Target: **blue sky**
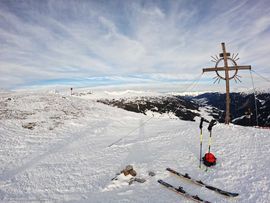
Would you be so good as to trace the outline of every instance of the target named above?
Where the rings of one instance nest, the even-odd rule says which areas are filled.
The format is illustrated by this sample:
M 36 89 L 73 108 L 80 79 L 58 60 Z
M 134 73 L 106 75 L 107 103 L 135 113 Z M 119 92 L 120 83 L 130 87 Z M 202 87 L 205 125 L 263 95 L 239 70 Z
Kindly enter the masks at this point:
M 223 1 L 219 0 L 206 0 L 202 1 L 194 0 L 162 1 L 106 0 L 89 1 L 70 0 L 66 1 L 20 0 L 0 0 L 0 87 L 11 89 L 30 86 L 58 85 L 93 86 L 97 85 L 130 84 L 174 83 L 176 82 L 191 81 L 202 72 L 202 68 L 214 66 L 210 56 L 221 52 L 220 42 L 226 42 L 227 48 L 231 53 L 239 53 L 240 58 L 237 62 L 241 65 L 250 64 L 254 70 L 270 79 L 269 57 L 270 53 L 270 1 L 266 0 L 256 1 L 250 0 L 246 1 L 232 0 Z M 257 85 L 267 87 L 267 83 L 258 78 L 254 78 Z M 207 74 L 203 80 L 211 79 L 214 75 Z M 240 74 L 244 77 L 248 77 L 248 73 Z

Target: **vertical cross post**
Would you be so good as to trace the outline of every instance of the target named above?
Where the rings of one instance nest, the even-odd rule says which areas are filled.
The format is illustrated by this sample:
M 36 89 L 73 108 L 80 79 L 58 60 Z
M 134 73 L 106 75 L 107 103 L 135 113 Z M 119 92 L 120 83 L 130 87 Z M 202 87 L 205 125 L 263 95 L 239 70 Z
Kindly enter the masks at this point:
M 229 80 L 230 80 L 229 77 L 229 70 L 227 56 L 225 45 L 225 43 L 220 44 L 222 45 L 223 54 L 224 60 L 225 73 L 226 89 L 226 109 L 225 124 L 229 124 L 230 118 L 230 95 Z

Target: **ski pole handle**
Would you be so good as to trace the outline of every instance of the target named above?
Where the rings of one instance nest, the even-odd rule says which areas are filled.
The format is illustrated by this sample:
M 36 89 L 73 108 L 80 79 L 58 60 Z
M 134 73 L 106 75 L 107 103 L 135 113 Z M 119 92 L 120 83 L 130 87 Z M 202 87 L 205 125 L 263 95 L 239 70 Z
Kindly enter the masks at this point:
M 199 128 L 202 129 L 203 127 L 203 123 L 204 119 L 205 118 L 201 117 Z
M 217 124 L 217 121 L 214 119 L 213 118 L 209 124 L 208 128 L 208 132 L 209 130 L 211 132 L 213 126 Z
M 202 129 L 203 127 L 203 122 L 205 122 L 209 123 L 210 122 L 206 119 L 202 117 L 201 118 L 199 128 Z

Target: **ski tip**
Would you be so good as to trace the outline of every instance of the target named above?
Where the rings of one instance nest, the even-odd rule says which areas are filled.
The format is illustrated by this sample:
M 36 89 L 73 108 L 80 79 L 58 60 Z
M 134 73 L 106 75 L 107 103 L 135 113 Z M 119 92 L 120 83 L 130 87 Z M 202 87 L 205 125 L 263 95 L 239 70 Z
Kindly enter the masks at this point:
M 236 193 L 228 192 L 224 191 L 219 191 L 219 193 L 225 196 L 230 197 L 236 197 L 240 194 Z M 209 189 L 209 188 L 208 187 L 208 189 Z
M 173 186 L 168 183 L 163 181 L 164 180 L 159 179 L 157 182 L 162 185 L 169 188 Z
M 236 197 L 240 194 L 236 193 L 225 192 L 221 192 L 219 193 L 225 196 L 230 198 L 231 197 Z
M 236 197 L 240 195 L 237 193 L 233 193 L 229 196 L 234 197 Z

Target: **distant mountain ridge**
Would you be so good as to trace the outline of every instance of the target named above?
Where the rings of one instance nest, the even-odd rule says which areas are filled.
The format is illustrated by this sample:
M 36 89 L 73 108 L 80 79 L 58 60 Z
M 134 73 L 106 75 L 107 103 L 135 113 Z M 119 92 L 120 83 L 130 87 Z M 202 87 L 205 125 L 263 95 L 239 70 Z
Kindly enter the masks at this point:
M 199 95 L 181 96 L 167 96 L 147 97 L 145 96 L 132 98 L 110 99 L 101 99 L 97 101 L 112 106 L 113 106 L 138 113 L 145 113 L 148 111 L 156 112 L 161 114 L 168 113 L 172 113 L 181 120 L 195 121 L 195 117 L 202 116 L 202 108 L 206 108 L 208 114 L 221 123 L 224 123 L 226 104 L 225 102 L 227 94 L 214 92 L 212 93 L 204 93 Z M 257 111 L 256 115 L 255 99 L 254 94 L 236 93 L 230 93 L 231 103 L 231 121 L 233 124 L 245 126 L 256 126 L 258 120 L 258 126 L 265 127 L 270 127 L 270 93 L 261 92 L 256 95 Z
M 265 93 L 257 93 L 254 97 L 254 94 L 236 93 L 231 93 L 230 96 L 231 101 L 230 108 L 231 116 L 231 122 L 238 125 L 247 126 L 256 126 L 258 121 L 258 126 L 266 127 L 270 127 L 270 93 Z M 194 97 L 189 97 L 189 99 L 196 101 L 197 99 L 197 103 L 201 103 L 202 106 L 210 106 L 215 107 L 215 112 L 209 113 L 220 122 L 224 122 L 226 106 L 226 93 L 205 93 Z M 199 102 L 203 99 L 204 103 Z M 257 113 L 256 110 L 256 103 L 257 105 Z M 256 96 L 256 101 L 255 99 Z
M 147 112 L 148 111 L 157 112 L 161 114 L 166 113 L 172 113 L 177 117 L 183 120 L 195 121 L 194 119 L 195 117 L 200 115 L 200 114 L 196 112 L 199 112 L 199 106 L 196 102 L 188 100 L 183 97 L 135 97 L 137 98 L 119 99 L 114 99 L 110 100 L 108 99 L 104 99 L 98 100 L 98 102 L 124 109 L 133 112 L 146 114 Z

